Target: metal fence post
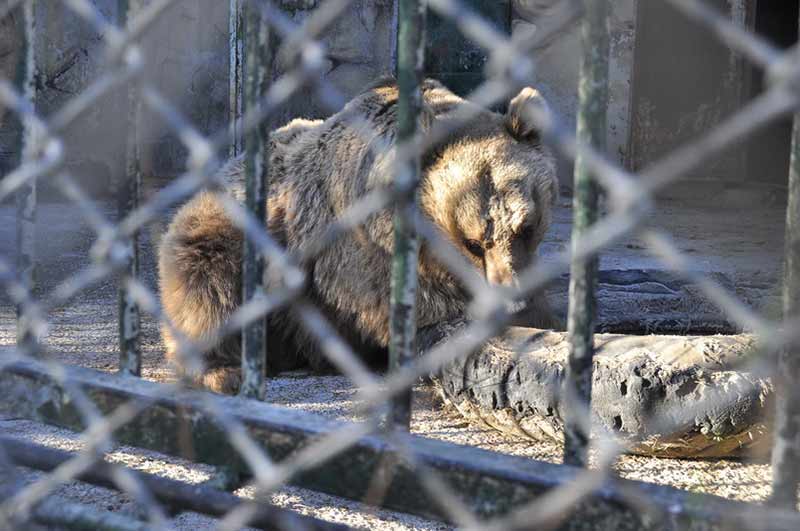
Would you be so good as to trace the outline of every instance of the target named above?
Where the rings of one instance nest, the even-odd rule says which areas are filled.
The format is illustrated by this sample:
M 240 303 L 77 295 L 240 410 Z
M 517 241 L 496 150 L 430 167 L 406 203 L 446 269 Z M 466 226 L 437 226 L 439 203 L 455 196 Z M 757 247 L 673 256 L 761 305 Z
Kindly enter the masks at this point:
M 257 4 L 252 0 L 248 0 L 244 6 L 243 34 L 245 47 L 244 64 L 245 77 L 243 81 L 245 105 L 248 112 L 254 111 L 269 82 L 271 54 L 268 24 L 263 19 Z M 269 135 L 268 121 L 263 121 L 244 136 L 245 150 L 246 204 L 253 216 L 266 227 L 267 182 L 269 167 L 268 139 Z M 242 330 L 242 382 L 240 393 L 244 397 L 264 399 L 264 379 L 266 368 L 266 317 L 255 321 Z M 264 295 L 264 258 L 254 243 L 246 238 L 244 244 L 242 279 L 243 301 Z
M 776 381 L 776 418 L 774 432 L 774 445 L 772 453 L 773 487 L 771 504 L 796 511 L 800 480 L 800 344 L 795 341 L 786 345 L 779 354 L 777 362 Z M 783 315 L 787 328 L 791 319 L 800 317 L 800 112 L 794 115 L 788 190 L 788 201 L 786 214 L 783 301 Z
M 126 288 L 125 279 L 136 278 L 139 273 L 139 233 L 137 229 L 131 236 L 127 243 L 129 251 L 129 261 L 118 290 L 119 299 L 118 304 L 120 362 L 120 371 L 125 374 L 137 376 L 141 376 L 141 355 L 139 343 L 140 327 L 140 313 L 138 305 Z M 127 89 L 125 104 L 127 111 L 125 169 L 122 181 L 118 187 L 118 219 L 123 219 L 138 206 L 141 186 L 140 153 L 138 138 L 138 119 L 140 111 L 140 87 L 138 77 Z M 121 27 L 128 26 L 133 14 L 140 10 L 139 0 L 118 0 L 118 10 Z
M 36 267 L 35 240 L 37 197 L 37 184 L 35 179 L 29 179 L 19 189 L 16 194 L 16 219 L 17 272 L 23 286 L 31 293 L 36 288 Z M 35 107 L 37 94 L 35 82 L 37 66 L 36 49 L 36 1 L 32 0 L 23 4 L 23 16 L 18 18 L 22 35 L 21 50 L 16 70 L 17 84 L 21 88 L 25 98 Z M 37 131 L 31 119 L 23 116 L 19 143 L 22 162 L 34 158 L 41 147 L 41 132 Z M 23 352 L 35 353 L 37 341 L 29 317 L 25 315 L 22 305 L 16 306 L 17 325 L 17 345 Z
M 399 90 L 397 128 L 398 161 L 395 178 L 395 187 L 399 194 L 394 220 L 394 255 L 392 263 L 390 309 L 390 342 L 389 349 L 390 365 L 394 370 L 407 363 L 414 357 L 416 350 L 416 316 L 417 268 L 419 249 L 419 240 L 414 227 L 414 217 L 417 212 L 416 201 L 416 191 L 420 175 L 420 153 L 412 153 L 413 142 L 417 129 L 417 121 L 422 104 L 421 84 L 424 66 L 424 47 L 425 3 L 418 0 L 400 0 L 398 22 L 398 55 L 397 76 Z M 393 425 L 407 429 L 410 423 L 412 389 L 395 396 L 392 403 L 391 420 Z
M 565 428 L 564 463 L 585 466 L 588 459 L 588 446 L 590 434 L 590 421 L 589 417 L 592 381 L 593 338 L 595 314 L 595 294 L 598 260 L 596 256 L 580 260 L 572 259 L 569 293 L 568 328 L 570 347 L 565 391 L 569 404 Z M 608 0 L 584 0 L 584 17 L 581 30 L 582 55 L 580 71 L 577 134 L 578 141 L 599 151 L 604 150 L 606 141 L 606 110 L 608 90 L 608 55 L 609 51 Z M 579 150 L 575 161 L 572 240 L 574 254 L 577 250 L 574 245 L 597 219 L 598 201 L 597 186 L 583 156 Z
M 229 0 L 229 127 L 231 142 L 229 152 L 229 157 L 234 157 L 242 153 L 242 143 L 241 122 L 243 110 L 243 94 L 242 83 L 244 78 L 243 67 L 243 24 L 241 0 Z

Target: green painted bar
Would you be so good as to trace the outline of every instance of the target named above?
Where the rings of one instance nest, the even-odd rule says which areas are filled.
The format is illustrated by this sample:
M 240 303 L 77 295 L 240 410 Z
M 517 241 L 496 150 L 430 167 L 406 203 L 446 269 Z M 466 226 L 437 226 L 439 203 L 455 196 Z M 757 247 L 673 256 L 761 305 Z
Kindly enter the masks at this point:
M 253 111 L 267 89 L 272 50 L 269 45 L 269 27 L 263 19 L 257 3 L 250 1 L 243 5 L 244 73 L 243 87 L 245 112 Z M 246 203 L 249 212 L 266 227 L 266 212 L 268 168 L 269 159 L 268 146 L 269 129 L 268 121 L 264 121 L 244 136 L 245 153 Z M 263 399 L 265 391 L 264 383 L 267 363 L 266 318 L 251 323 L 242 330 L 242 381 L 240 394 L 245 397 Z M 245 239 L 244 245 L 242 278 L 243 302 L 264 295 L 264 258 L 252 241 Z
M 775 377 L 777 394 L 775 436 L 772 458 L 773 480 L 773 491 L 770 503 L 776 506 L 796 510 L 798 502 L 798 487 L 800 483 L 800 384 L 800 342 L 795 342 L 786 346 L 779 355 Z M 783 301 L 783 314 L 786 322 L 800 317 L 800 112 L 794 115 L 788 184 L 788 201 L 786 214 Z
M 23 286 L 32 292 L 36 287 L 36 271 L 35 240 L 37 197 L 37 184 L 34 178 L 26 182 L 16 193 L 16 221 L 17 273 Z M 36 1 L 32 0 L 22 5 L 23 16 L 16 19 L 21 26 L 19 34 L 23 36 L 16 72 L 16 82 L 27 100 L 36 106 L 36 89 L 35 82 L 37 65 L 36 60 Z M 36 351 L 37 340 L 22 306 L 17 305 L 16 311 L 17 321 L 17 345 L 31 354 Z M 34 130 L 30 120 L 23 117 L 19 140 L 22 163 L 34 156 L 39 147 L 40 133 Z
M 125 279 L 139 277 L 139 232 L 137 229 L 127 241 L 129 260 L 118 289 L 118 314 L 120 359 L 119 370 L 126 374 L 136 376 L 141 376 L 141 355 L 139 338 L 141 325 L 138 305 L 125 288 Z M 141 107 L 140 84 L 135 81 L 128 86 L 124 105 L 127 116 L 125 171 L 117 190 L 118 202 L 117 206 L 119 219 L 124 219 L 129 213 L 138 208 L 141 188 L 140 153 L 138 138 L 138 121 Z M 127 26 L 133 15 L 142 8 L 138 0 L 118 0 L 119 25 L 123 27 Z
M 425 4 L 419 0 L 399 0 L 397 80 L 399 88 L 397 133 L 398 153 L 395 180 L 395 187 L 401 194 L 397 204 L 394 219 L 394 253 L 391 278 L 390 338 L 389 353 L 391 369 L 396 369 L 409 362 L 416 354 L 416 318 L 417 268 L 419 252 L 419 239 L 414 228 L 413 220 L 417 213 L 416 196 L 420 173 L 420 158 L 418 153 L 411 153 L 409 149 L 417 132 L 417 123 L 422 103 L 421 84 L 424 73 L 425 13 Z M 407 430 L 410 424 L 411 412 L 411 390 L 409 389 L 393 399 L 391 409 L 391 420 L 393 425 Z
M 595 291 L 597 280 L 598 258 L 594 256 L 584 260 L 572 259 L 569 292 L 568 331 L 570 346 L 565 392 L 568 399 L 574 399 L 572 406 L 568 408 L 565 429 L 564 463 L 585 467 L 588 461 L 589 425 L 589 405 L 591 392 L 594 322 L 596 313 L 595 302 Z M 608 21 L 609 5 L 607 0 L 583 0 L 584 14 L 581 31 L 582 53 L 579 86 L 579 106 L 577 118 L 577 138 L 579 142 L 602 152 L 606 142 L 606 110 L 608 98 L 608 71 L 609 37 Z M 598 197 L 597 186 L 580 151 L 575 159 L 572 246 L 597 221 Z
M 243 100 L 242 85 L 244 77 L 243 68 L 243 21 L 241 0 L 229 0 L 229 85 L 229 130 L 231 142 L 229 149 L 229 157 L 236 157 L 242 153 L 242 142 L 241 125 Z

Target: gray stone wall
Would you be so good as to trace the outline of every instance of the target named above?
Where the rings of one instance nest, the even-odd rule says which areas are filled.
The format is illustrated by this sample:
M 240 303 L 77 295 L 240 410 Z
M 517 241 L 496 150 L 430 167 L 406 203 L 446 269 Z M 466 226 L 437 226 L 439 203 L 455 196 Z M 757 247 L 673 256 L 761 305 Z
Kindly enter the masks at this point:
M 355 0 L 345 11 L 325 32 L 322 41 L 326 49 L 325 78 L 348 100 L 376 78 L 394 73 L 396 33 L 396 2 L 392 0 Z M 284 122 L 293 117 L 321 118 L 330 115 L 330 110 L 323 105 L 313 88 L 299 92 L 277 122 Z M 295 9 L 290 12 L 295 22 L 301 24 L 310 14 L 312 9 Z M 285 67 L 277 64 L 276 75 L 282 74 Z
M 0 21 L 0 75 L 8 79 L 14 79 L 15 70 L 19 59 L 19 50 L 16 32 L 16 14 Z M 14 145 L 17 125 L 13 119 L 8 114 L 0 102 L 0 175 L 4 171 L 5 161 L 14 155 L 15 151 Z
M 199 0 L 194 2 L 183 2 L 169 12 L 151 29 L 143 43 L 148 58 L 147 79 L 184 112 L 201 132 L 208 134 L 226 127 L 229 119 L 229 103 L 228 2 L 217 0 Z M 347 100 L 375 77 L 392 72 L 394 51 L 395 5 L 394 0 L 356 0 L 326 31 L 321 39 L 327 50 L 325 77 Z M 185 151 L 173 134 L 157 116 L 147 112 L 142 118 L 143 171 L 146 175 L 170 177 L 183 170 Z M 313 87 L 299 92 L 274 120 L 274 124 L 281 124 L 295 117 L 319 118 L 330 114 Z M 281 4 L 295 23 L 301 24 L 316 6 L 316 1 L 285 1 Z M 285 65 L 275 64 L 274 77 L 282 75 L 286 69 Z
M 59 2 L 36 2 L 36 50 L 38 71 L 35 80 L 37 91 L 37 112 L 46 119 L 78 95 L 93 81 L 102 75 L 105 67 L 101 35 Z M 113 113 L 119 97 L 111 93 L 93 105 L 64 131 L 62 136 L 68 156 L 68 168 L 87 189 L 107 187 L 121 152 L 122 129 Z M 19 10 L 3 22 L 0 34 L 0 48 L 6 48 L 5 59 L 0 65 L 0 74 L 9 79 L 15 79 L 22 39 L 21 24 L 16 24 L 23 16 Z M 0 170 L 6 171 L 19 158 L 17 136 L 20 125 L 16 117 L 0 111 Z M 96 4 L 103 16 L 113 20 L 116 16 L 116 2 L 103 1 Z M 46 200 L 53 192 L 43 181 L 40 195 Z
M 163 14 L 141 39 L 147 59 L 145 77 L 203 133 L 209 134 L 226 127 L 228 120 L 228 2 L 223 0 L 196 0 L 178 3 Z M 322 39 L 327 48 L 326 78 L 347 99 L 376 77 L 393 72 L 395 54 L 396 0 L 355 0 L 340 18 L 330 26 Z M 98 78 L 104 71 L 104 47 L 101 36 L 58 2 L 38 2 L 38 40 L 40 72 L 39 106 L 45 116 L 59 108 Z M 93 106 L 90 112 L 79 118 L 65 135 L 70 166 L 84 185 L 97 191 L 107 188 L 121 170 L 124 118 L 118 110 L 123 91 L 115 92 Z M 621 0 L 612 3 L 611 95 L 608 130 L 609 152 L 621 162 L 626 162 L 629 127 L 629 101 L 636 0 Z M 537 84 L 570 128 L 575 124 L 579 51 L 579 30 L 577 24 L 563 33 L 537 56 Z M 146 177 L 169 178 L 183 171 L 186 152 L 168 126 L 156 114 L 146 111 L 141 116 L 142 167 Z M 511 0 L 511 6 L 503 3 L 496 26 L 503 27 L 501 18 L 511 16 L 512 33 L 549 23 L 551 0 Z M 277 124 L 297 116 L 313 118 L 329 114 L 312 88 L 300 92 L 275 120 Z M 13 44 L 19 38 L 3 28 L 0 32 L 0 67 L 6 76 L 12 73 Z M 303 23 L 318 0 L 282 0 L 282 6 L 296 23 Z M 8 119 L 0 135 L 0 166 L 13 155 L 7 141 L 11 130 Z M 116 0 L 92 0 L 109 20 L 117 20 Z M 564 184 L 571 183 L 571 166 L 562 162 L 559 173 Z M 274 75 L 280 75 L 286 67 L 276 64 Z
M 144 78 L 178 108 L 201 133 L 211 134 L 227 126 L 229 117 L 228 90 L 228 2 L 223 0 L 195 0 L 178 3 L 163 14 L 143 36 L 142 47 L 147 57 Z M 84 90 L 105 71 L 103 38 L 59 2 L 37 2 L 39 80 L 38 105 L 43 116 L 48 116 Z M 347 100 L 375 77 L 393 72 L 395 48 L 396 9 L 394 0 L 356 0 L 324 34 L 323 41 L 327 48 L 326 78 Z M 102 99 L 63 133 L 69 167 L 86 189 L 94 193 L 110 190 L 115 178 L 122 170 L 125 116 L 119 111 L 125 87 Z M 140 143 L 142 147 L 142 168 L 146 179 L 169 179 L 184 169 L 186 151 L 166 123 L 155 113 L 145 110 L 140 119 Z M 275 120 L 278 124 L 296 116 L 321 117 L 330 114 L 312 88 L 299 93 Z M 0 75 L 13 79 L 20 36 L 16 34 L 12 19 L 6 19 L 0 28 Z M 0 170 L 8 169 L 17 157 L 14 141 L 17 123 L 0 110 Z M 282 5 L 298 24 L 306 19 L 317 2 L 283 0 Z M 108 20 L 117 21 L 116 0 L 91 1 Z M 54 193 L 42 182 L 42 196 L 46 199 Z M 277 64 L 275 75 L 280 75 L 283 69 Z
M 195 0 L 190 2 L 179 2 L 156 21 L 141 41 L 146 60 L 145 79 L 179 110 L 200 133 L 210 134 L 228 126 L 228 2 L 223 0 Z M 144 110 L 140 118 L 140 142 L 142 153 L 141 165 L 144 176 L 168 178 L 181 172 L 185 167 L 186 150 L 162 118 L 148 110 Z
M 630 95 L 632 75 L 635 26 L 636 0 L 617 0 L 611 3 L 611 16 L 610 20 L 611 44 L 609 63 L 609 102 L 607 122 L 607 147 L 609 155 L 621 164 L 628 165 L 627 153 L 630 117 Z M 545 96 L 568 127 L 574 130 L 576 121 L 578 76 L 580 56 L 580 25 L 575 24 L 556 38 L 536 56 L 537 72 L 537 87 Z M 537 27 L 545 27 L 553 22 L 552 0 L 513 0 L 512 33 L 535 31 Z M 571 164 L 562 160 L 559 165 L 559 174 L 562 184 L 570 185 L 572 177 Z

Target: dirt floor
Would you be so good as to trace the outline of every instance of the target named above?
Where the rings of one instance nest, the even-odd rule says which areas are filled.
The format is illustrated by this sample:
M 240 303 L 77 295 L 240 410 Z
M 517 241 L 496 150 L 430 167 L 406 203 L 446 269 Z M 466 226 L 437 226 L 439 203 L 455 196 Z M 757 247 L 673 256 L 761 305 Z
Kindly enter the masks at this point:
M 779 273 L 782 244 L 783 213 L 780 208 L 765 208 L 761 205 L 740 205 L 728 208 L 686 208 L 667 202 L 649 222 L 669 230 L 683 250 L 694 258 L 697 271 L 723 273 L 734 291 L 749 305 L 770 308 Z M 73 302 L 50 313 L 51 329 L 44 342 L 63 362 L 108 371 L 117 369 L 116 290 L 112 279 L 81 293 Z M 728 460 L 686 461 L 625 456 L 620 459 L 616 467 L 621 476 L 739 500 L 762 501 L 768 495 L 771 478 L 768 464 Z M 78 209 L 47 203 L 39 208 L 38 239 L 40 295 L 48 292 L 86 264 L 93 234 L 80 220 Z M 510 440 L 496 432 L 467 425 L 459 415 L 443 407 L 424 385 L 416 389 L 412 431 L 419 435 L 552 462 L 560 462 L 561 449 L 555 445 Z M 403 514 L 369 509 L 357 503 L 288 486 L 273 495 L 274 503 L 328 520 L 371 529 L 449 529 L 446 525 Z M 296 374 L 270 380 L 268 401 L 334 418 L 353 418 L 355 390 L 345 377 L 322 377 Z M 119 447 L 109 458 L 142 470 L 190 482 L 200 482 L 209 477 L 211 468 L 133 448 Z M 69 451 L 81 447 L 79 435 L 24 420 L 7 419 L 0 421 L 1 433 Z M 657 260 L 645 254 L 643 243 L 633 237 L 602 254 L 601 269 L 665 269 Z M 132 511 L 136 508 L 126 497 L 101 488 L 73 482 L 59 488 L 57 495 L 104 509 Z M 144 315 L 142 337 L 145 378 L 162 381 L 173 377 L 165 363 L 156 321 Z M 569 198 L 564 197 L 555 217 L 555 224 L 543 249 L 544 259 L 569 244 Z M 14 227 L 13 207 L 0 205 L 0 256 L 13 257 Z M 15 339 L 14 310 L 4 292 L 0 296 L 0 346 L 13 346 Z M 142 270 L 145 282 L 155 289 L 155 266 L 150 236 L 162 230 L 156 226 L 143 236 Z M 174 520 L 177 529 L 203 529 L 213 526 L 213 520 L 187 512 Z M 565 296 L 563 287 L 551 290 L 555 305 L 564 310 Z M 114 219 L 111 205 L 100 205 L 110 219 Z M 21 471 L 31 481 L 38 473 Z M 601 312 L 605 300 L 601 289 Z

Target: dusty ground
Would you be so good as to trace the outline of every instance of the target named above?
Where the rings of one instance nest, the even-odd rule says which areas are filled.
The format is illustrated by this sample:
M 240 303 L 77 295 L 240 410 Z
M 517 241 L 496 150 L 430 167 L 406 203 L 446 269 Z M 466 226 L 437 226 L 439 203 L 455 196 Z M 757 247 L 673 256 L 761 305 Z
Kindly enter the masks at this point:
M 763 305 L 779 271 L 783 214 L 779 209 L 737 207 L 728 209 L 687 209 L 668 204 L 650 222 L 666 227 L 674 234 L 681 248 L 696 258 L 696 268 L 702 272 L 720 271 L 729 275 L 738 294 L 753 305 Z M 116 369 L 116 293 L 112 280 L 81 293 L 71 304 L 50 313 L 52 327 L 45 342 L 63 362 L 110 371 Z M 770 473 L 768 464 L 731 461 L 681 461 L 625 456 L 616 465 L 621 476 L 740 500 L 761 501 L 769 493 Z M 59 205 L 42 205 L 39 218 L 40 294 L 45 294 L 84 265 L 93 234 L 79 221 L 79 211 Z M 417 388 L 412 431 L 420 435 L 553 462 L 560 461 L 560 447 L 509 440 L 494 432 L 467 425 L 457 414 L 442 408 L 425 387 Z M 402 514 L 369 510 L 355 502 L 288 487 L 272 496 L 276 504 L 323 518 L 363 528 L 400 529 L 447 529 L 445 525 Z M 294 377 L 271 379 L 268 401 L 336 418 L 352 418 L 354 390 L 345 377 Z M 121 447 L 108 458 L 144 470 L 193 483 L 207 479 L 210 468 L 138 449 Z M 0 422 L 0 432 L 58 448 L 73 450 L 81 445 L 76 434 L 26 421 L 9 419 Z M 58 490 L 59 496 L 109 510 L 133 510 L 130 500 L 109 490 L 71 482 Z M 163 347 L 157 332 L 157 323 L 144 315 L 142 338 L 145 378 L 160 380 L 171 378 L 163 359 Z M 604 253 L 601 268 L 618 269 L 661 267 L 655 259 L 645 256 L 640 242 L 633 238 Z M 551 236 L 543 248 L 545 256 L 567 245 L 569 232 L 568 199 L 557 212 Z M 0 205 L 0 256 L 13 257 L 13 208 Z M 14 311 L 4 293 L 0 295 L 0 345 L 14 345 Z M 155 288 L 155 269 L 149 233 L 143 236 L 142 270 L 145 281 Z M 177 529 L 202 529 L 212 526 L 213 520 L 194 514 L 182 514 L 174 520 Z M 108 217 L 113 217 L 111 207 L 103 207 Z M 26 471 L 28 480 L 37 475 Z

